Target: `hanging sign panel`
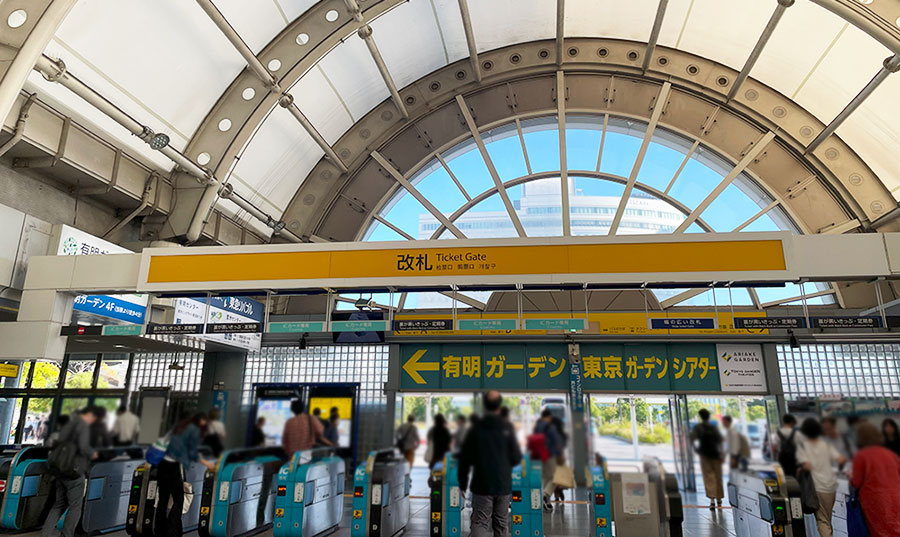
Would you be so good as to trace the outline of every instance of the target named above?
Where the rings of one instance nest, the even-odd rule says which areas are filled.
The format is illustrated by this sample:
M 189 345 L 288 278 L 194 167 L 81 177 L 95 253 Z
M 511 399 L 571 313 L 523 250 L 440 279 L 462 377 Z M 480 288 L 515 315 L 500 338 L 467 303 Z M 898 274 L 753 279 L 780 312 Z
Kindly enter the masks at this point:
M 656 344 L 581 344 L 581 364 L 573 368 L 567 345 L 560 343 L 457 343 L 451 344 L 404 344 L 400 346 L 401 389 L 410 391 L 459 390 L 465 391 L 495 389 L 509 391 L 519 390 L 538 391 L 630 392 L 635 393 L 660 392 L 735 392 L 764 393 L 766 389 L 761 347 L 757 345 L 724 346 L 722 352 L 738 358 L 716 356 L 719 350 L 715 344 L 691 343 Z M 723 376 L 719 371 L 724 365 L 730 373 Z M 760 357 L 759 361 L 749 360 L 750 355 Z

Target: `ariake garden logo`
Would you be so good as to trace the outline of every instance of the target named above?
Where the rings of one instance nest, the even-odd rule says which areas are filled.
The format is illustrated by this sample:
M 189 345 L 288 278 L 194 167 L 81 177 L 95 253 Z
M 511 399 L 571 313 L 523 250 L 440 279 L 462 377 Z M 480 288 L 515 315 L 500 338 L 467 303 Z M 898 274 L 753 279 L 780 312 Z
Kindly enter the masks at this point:
M 722 359 L 726 362 L 760 362 L 760 357 L 756 352 L 740 351 L 734 352 L 724 352 L 722 355 Z

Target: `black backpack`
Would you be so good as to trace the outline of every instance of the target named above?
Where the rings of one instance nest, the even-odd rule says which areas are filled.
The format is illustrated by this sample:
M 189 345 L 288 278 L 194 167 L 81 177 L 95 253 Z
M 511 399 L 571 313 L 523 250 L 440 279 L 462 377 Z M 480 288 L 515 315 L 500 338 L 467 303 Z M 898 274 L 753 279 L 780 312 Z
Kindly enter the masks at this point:
M 698 438 L 699 444 L 697 448 L 697 453 L 708 458 L 717 459 L 721 457 L 720 446 L 721 437 L 715 427 L 706 423 L 701 423 L 699 426 Z
M 81 477 L 82 473 L 79 467 L 79 462 L 78 449 L 75 443 L 71 441 L 64 441 L 61 439 L 52 449 L 48 456 L 47 463 L 51 473 L 62 478 L 72 479 Z
M 791 434 L 786 438 L 780 429 L 776 434 L 780 440 L 780 444 L 778 452 L 778 461 L 787 476 L 795 476 L 797 469 L 797 455 L 796 430 L 792 430 Z

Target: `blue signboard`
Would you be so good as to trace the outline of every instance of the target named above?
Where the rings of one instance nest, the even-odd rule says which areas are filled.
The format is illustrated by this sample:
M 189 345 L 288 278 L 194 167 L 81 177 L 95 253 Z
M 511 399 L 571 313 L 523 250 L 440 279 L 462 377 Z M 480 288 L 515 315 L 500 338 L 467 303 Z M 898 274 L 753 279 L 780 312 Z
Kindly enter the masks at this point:
M 654 329 L 672 330 L 685 329 L 693 330 L 700 329 L 716 329 L 716 318 L 651 318 L 649 328 Z
M 258 322 L 262 322 L 264 318 L 264 305 L 258 301 L 242 297 L 224 296 L 214 296 L 210 298 L 210 309 L 213 313 L 216 309 L 225 311 Z M 192 298 L 190 299 L 202 303 L 205 308 L 206 302 L 206 298 Z M 209 319 L 210 323 L 218 322 L 214 319 Z
M 119 296 L 99 295 L 80 295 L 75 297 L 73 305 L 74 310 L 136 324 L 143 324 L 146 310 L 146 307 L 123 299 Z
M 582 380 L 582 369 L 580 363 L 572 363 L 570 366 L 570 383 L 569 388 L 571 403 L 571 408 L 573 412 L 584 412 L 584 400 Z

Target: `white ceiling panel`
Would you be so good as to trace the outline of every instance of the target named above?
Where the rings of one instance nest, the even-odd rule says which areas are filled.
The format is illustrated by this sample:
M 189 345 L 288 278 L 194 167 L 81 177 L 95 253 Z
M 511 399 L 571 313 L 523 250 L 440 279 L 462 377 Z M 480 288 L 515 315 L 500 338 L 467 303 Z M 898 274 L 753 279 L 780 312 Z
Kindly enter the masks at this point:
M 148 145 L 133 135 L 129 131 L 59 84 L 48 82 L 35 71 L 31 71 L 25 86 L 26 91 L 38 94 L 41 100 L 57 108 L 60 112 L 71 116 L 76 121 L 88 129 L 129 151 L 144 158 L 163 169 L 170 170 L 175 166 L 169 159 L 157 151 L 152 150 Z M 180 149 L 185 146 L 186 141 L 152 116 L 146 115 L 139 118 L 142 122 L 150 126 L 157 132 L 164 132 L 170 136 L 172 146 Z M 123 100 L 120 95 L 118 99 L 113 98 L 111 88 L 106 88 L 104 94 L 115 102 Z M 80 62 L 67 63 L 74 73 Z
M 692 0 L 669 0 L 658 40 L 659 44 L 672 47 L 678 42 L 682 29 L 692 10 Z
M 389 96 L 389 91 L 385 85 L 364 41 L 354 33 L 349 36 L 322 59 L 319 63 L 324 73 L 332 83 L 340 96 L 346 104 L 355 120 L 359 119 Z
M 309 70 L 290 90 L 295 99 L 295 103 L 319 131 L 329 144 L 333 144 L 353 125 L 353 119 L 350 114 L 332 88 L 319 66 L 316 66 Z
M 290 202 L 294 194 L 313 167 L 323 157 L 323 152 L 289 112 L 279 106 L 275 108 L 253 137 L 233 172 L 241 179 L 232 181 L 237 191 L 262 208 L 269 207 L 274 208 L 272 216 L 278 218 Z
M 556 25 L 556 3 L 551 0 L 469 0 L 469 9 L 478 52 L 504 47 L 515 43 L 554 38 Z
M 802 85 L 806 78 L 842 32 L 847 24 L 844 20 L 811 2 L 798 2 L 787 9 L 750 75 L 791 98 Z
M 675 47 L 708 58 L 740 70 L 748 57 L 777 4 L 774 0 L 692 0 L 689 5 L 690 13 L 680 20 L 675 16 L 680 10 L 677 5 L 671 14 L 667 10 L 667 32 L 661 32 L 659 43 L 665 46 Z M 671 3 L 678 4 L 685 0 L 680 0 Z M 677 33 L 671 30 L 677 27 Z
M 183 135 L 190 136 L 228 85 L 245 66 L 243 60 L 217 28 L 195 2 L 180 0 L 82 0 L 76 4 L 56 34 L 66 50 L 60 54 L 66 61 L 79 56 L 90 66 L 86 70 L 71 71 L 89 85 L 112 84 L 132 102 L 118 104 L 137 117 L 145 116 L 145 108 L 169 122 Z
M 447 52 L 448 60 L 451 63 L 462 59 L 468 57 L 468 50 L 466 41 L 465 32 L 459 8 L 458 0 L 429 0 L 433 7 L 441 30 L 441 36 Z
M 293 21 L 318 2 L 315 0 L 257 0 L 257 2 L 262 2 L 271 1 L 276 4 L 276 6 L 282 10 L 289 21 Z
M 265 238 L 271 237 L 273 230 L 262 222 L 251 216 L 232 202 L 223 198 L 219 198 L 216 203 L 216 207 L 222 214 L 227 216 L 244 227 L 254 231 L 261 236 Z M 210 221 L 208 231 L 214 232 L 214 224 Z
M 601 37 L 646 41 L 650 35 L 659 0 L 631 0 L 624 2 L 617 0 L 567 0 L 565 7 L 565 36 L 582 37 Z
M 900 141 L 900 109 L 898 109 L 898 96 L 900 96 L 900 75 L 892 74 L 882 84 L 842 125 L 837 131 L 838 135 L 851 146 L 879 177 L 896 199 L 900 200 Z
M 397 87 L 401 89 L 431 72 L 447 65 L 446 55 L 440 36 L 440 30 L 429 0 L 420 0 L 402 4 L 372 22 L 373 36 Z
M 251 49 L 258 54 L 286 25 L 285 19 L 274 0 L 258 0 L 250 2 L 246 0 L 212 0 L 215 5 Z
M 811 74 L 801 89 L 792 96 L 797 103 L 811 112 L 827 124 L 847 105 L 881 68 L 883 60 L 890 54 L 887 49 L 863 32 L 850 25 L 841 35 L 828 53 Z

